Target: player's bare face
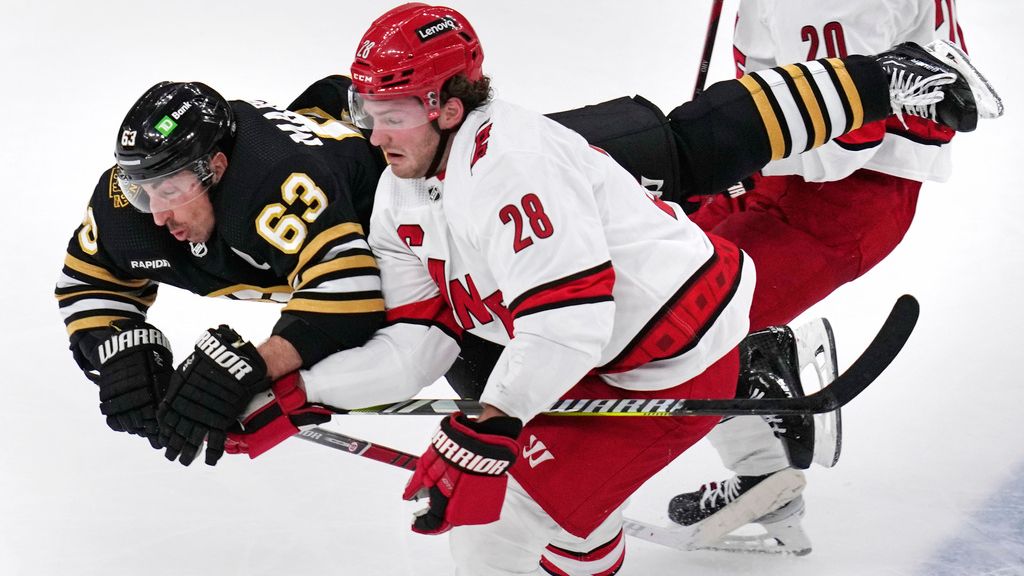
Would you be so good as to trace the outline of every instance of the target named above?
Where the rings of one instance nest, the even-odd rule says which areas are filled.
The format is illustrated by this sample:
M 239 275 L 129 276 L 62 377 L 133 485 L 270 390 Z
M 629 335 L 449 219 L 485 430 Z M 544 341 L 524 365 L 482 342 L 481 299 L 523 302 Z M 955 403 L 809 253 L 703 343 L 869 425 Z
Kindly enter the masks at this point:
M 425 176 L 440 142 L 440 135 L 428 119 L 421 103 L 416 98 L 403 98 L 393 100 L 369 101 L 365 103 L 366 111 L 373 117 L 373 131 L 369 142 L 383 150 L 394 174 L 400 178 L 416 178 Z
M 208 187 L 202 185 L 192 172 L 184 172 L 166 179 L 151 189 L 146 188 L 154 221 L 159 226 L 166 226 L 168 230 L 177 240 L 199 243 L 208 241 L 212 234 L 215 222 L 213 207 L 208 194 Z

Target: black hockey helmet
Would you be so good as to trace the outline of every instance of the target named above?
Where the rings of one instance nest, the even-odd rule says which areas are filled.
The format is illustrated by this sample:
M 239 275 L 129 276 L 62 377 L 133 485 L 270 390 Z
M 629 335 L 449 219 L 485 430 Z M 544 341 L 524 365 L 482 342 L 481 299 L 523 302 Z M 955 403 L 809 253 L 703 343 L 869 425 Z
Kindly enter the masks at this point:
M 131 108 L 122 123 L 115 146 L 115 157 L 120 168 L 129 178 L 144 180 L 170 173 L 207 154 L 220 140 L 234 133 L 234 117 L 228 102 L 217 92 L 208 86 L 198 82 L 165 82 L 152 86 Z
M 123 182 L 122 189 L 126 192 L 146 182 L 175 173 L 190 166 L 204 184 L 213 175 L 208 172 L 209 155 L 217 144 L 234 135 L 235 127 L 234 115 L 227 101 L 217 92 L 205 84 L 197 82 L 165 82 L 154 85 L 137 100 L 122 122 L 115 145 L 115 156 Z M 141 209 L 148 209 L 133 202 Z

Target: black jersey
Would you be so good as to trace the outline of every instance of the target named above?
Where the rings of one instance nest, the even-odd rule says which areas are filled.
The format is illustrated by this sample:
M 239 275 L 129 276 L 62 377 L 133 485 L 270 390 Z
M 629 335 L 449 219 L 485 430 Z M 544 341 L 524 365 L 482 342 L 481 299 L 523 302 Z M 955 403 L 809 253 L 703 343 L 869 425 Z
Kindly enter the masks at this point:
M 166 228 L 155 224 L 151 214 L 138 212 L 127 202 L 115 179 L 116 166 L 101 175 L 88 206 L 86 217 L 71 238 L 56 294 L 79 364 L 92 353 L 92 344 L 78 346 L 83 337 L 107 328 L 113 319 L 145 317 L 156 296 L 158 284 L 170 284 L 203 296 L 280 302 L 285 304 L 273 332 L 293 344 L 307 367 L 334 351 L 363 344 L 385 318 L 378 270 L 365 238 L 372 198 L 382 166 L 379 155 L 357 131 L 318 109 L 314 119 L 261 102 L 231 101 L 238 128 L 227 153 L 229 165 L 221 180 L 209 193 L 216 220 L 212 237 L 204 245 L 177 241 Z

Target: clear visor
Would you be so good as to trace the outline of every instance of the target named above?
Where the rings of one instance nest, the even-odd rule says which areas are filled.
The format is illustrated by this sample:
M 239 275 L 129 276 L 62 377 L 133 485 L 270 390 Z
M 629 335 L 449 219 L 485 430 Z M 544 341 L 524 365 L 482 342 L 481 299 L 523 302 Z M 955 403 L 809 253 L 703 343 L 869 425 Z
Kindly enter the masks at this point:
M 208 192 L 213 182 L 213 173 L 210 167 L 209 156 L 192 162 L 181 168 L 165 175 L 146 179 L 129 178 L 122 170 L 117 170 L 117 179 L 121 190 L 130 203 L 141 212 L 150 213 L 171 210 L 182 206 L 200 197 Z
M 352 121 L 358 128 L 370 130 L 378 129 L 391 130 L 404 130 L 418 127 L 433 121 L 437 116 L 437 109 L 428 110 L 419 98 L 411 96 L 397 97 L 393 96 L 361 94 L 350 87 L 349 94 L 349 109 Z

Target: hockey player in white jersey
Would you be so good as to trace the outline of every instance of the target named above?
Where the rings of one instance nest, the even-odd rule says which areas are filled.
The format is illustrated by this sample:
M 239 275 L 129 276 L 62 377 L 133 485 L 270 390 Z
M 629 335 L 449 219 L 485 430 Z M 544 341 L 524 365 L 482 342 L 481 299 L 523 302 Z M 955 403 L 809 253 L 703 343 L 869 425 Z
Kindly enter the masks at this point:
M 911 223 L 923 180 L 944 181 L 949 177 L 951 128 L 937 123 L 935 114 L 918 117 L 898 114 L 865 126 L 811 151 L 769 163 L 754 180 L 754 189 L 737 198 L 717 197 L 690 217 L 705 230 L 729 239 L 748 252 L 757 264 L 758 277 L 751 313 L 752 330 L 787 323 L 841 285 L 864 274 L 897 247 Z M 734 36 L 737 76 L 788 62 L 875 52 L 908 40 L 925 46 L 942 39 L 954 45 L 933 44 L 929 49 L 957 58 L 957 49 L 967 49 L 953 0 L 874 0 L 854 3 L 835 0 L 741 0 Z M 756 541 L 758 550 L 806 554 L 812 545 L 798 526 L 805 507 L 801 495 L 805 480 L 801 472 L 792 468 L 783 445 L 772 433 L 781 424 L 744 416 L 722 422 L 709 437 L 735 476 L 674 497 L 668 506 L 671 519 L 715 539 L 750 521 L 754 500 L 771 501 L 782 507 L 759 521 L 773 538 Z M 979 76 L 972 83 L 978 114 L 959 129 L 970 131 L 978 117 L 989 118 L 1001 115 L 1001 101 Z M 724 549 L 746 549 L 751 540 L 703 542 Z M 809 422 L 790 417 L 782 425 L 789 435 Z M 910 85 L 896 73 L 890 78 L 895 91 Z M 828 465 L 834 455 L 819 455 Z
M 429 496 L 429 506 L 412 526 L 421 533 L 451 532 L 451 544 L 459 574 L 542 574 L 538 561 L 551 542 L 580 556 L 546 555 L 549 574 L 582 560 L 589 551 L 586 573 L 615 573 L 624 556 L 620 511 L 629 494 L 710 430 L 718 418 L 562 418 L 538 415 L 561 396 L 713 398 L 733 396 L 738 370 L 737 344 L 747 332 L 754 273 L 749 260 L 730 243 L 705 235 L 672 206 L 658 202 L 606 154 L 589 146 L 581 136 L 535 113 L 489 97 L 488 79 L 481 74 L 482 48 L 463 15 L 449 8 L 410 4 L 392 10 L 373 23 L 359 45 L 353 67 L 352 118 L 357 124 L 374 129 L 370 141 L 383 149 L 391 164 L 379 182 L 369 241 L 378 258 L 391 321 L 436 323 L 448 329 L 427 332 L 405 347 L 432 351 L 419 357 L 447 358 L 461 329 L 506 346 L 482 393 L 484 412 L 476 421 L 458 414 L 444 420 L 407 487 L 404 497 Z

